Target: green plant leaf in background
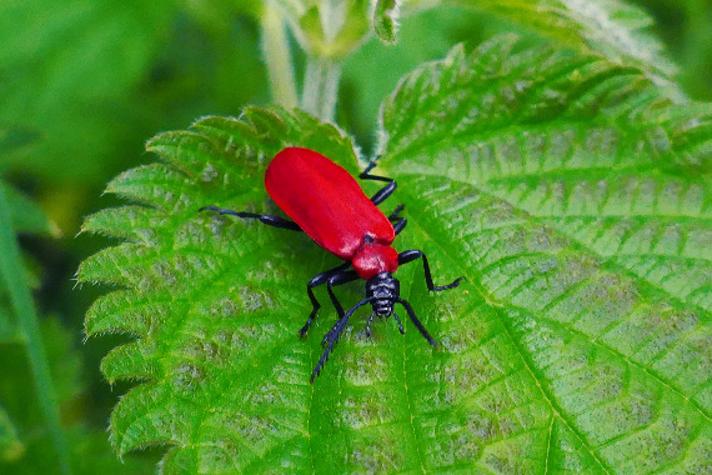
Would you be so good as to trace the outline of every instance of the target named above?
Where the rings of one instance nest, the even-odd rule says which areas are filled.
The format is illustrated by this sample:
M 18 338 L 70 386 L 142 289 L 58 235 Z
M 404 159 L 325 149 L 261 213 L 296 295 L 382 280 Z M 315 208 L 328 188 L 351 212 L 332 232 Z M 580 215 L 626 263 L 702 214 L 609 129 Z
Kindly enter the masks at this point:
M 4 196 L 6 203 L 9 223 L 0 222 L 0 226 L 7 226 L 16 233 L 44 234 L 57 233 L 56 229 L 38 206 L 23 194 L 7 184 L 0 175 L 0 199 Z M 6 287 L 0 278 L 0 343 L 16 340 L 19 336 L 18 330 L 12 312 Z M 34 135 L 25 131 L 7 127 L 0 127 L 0 157 L 4 158 L 7 154 L 32 142 Z M 9 436 L 15 431 L 6 430 L 5 434 Z M 6 424 L 10 423 L 9 418 L 5 417 Z M 28 279 L 28 287 L 32 279 Z M 0 166 L 0 172 L 4 171 Z
M 56 227 L 47 217 L 39 206 L 23 194 L 17 191 L 13 188 L 5 185 L 6 196 L 11 214 L 11 220 L 13 229 L 18 233 L 27 233 L 39 235 L 57 235 L 58 231 Z
M 382 100 L 395 86 L 400 78 L 423 62 L 443 57 L 453 44 L 460 42 L 477 44 L 493 35 L 515 31 L 530 43 L 553 43 L 587 53 L 601 54 L 618 63 L 640 68 L 672 97 L 680 101 L 684 95 L 672 80 L 676 75 L 676 68 L 670 61 L 665 47 L 653 34 L 653 20 L 647 12 L 620 0 L 592 1 L 545 0 L 528 2 L 455 0 L 436 4 L 415 1 L 405 2 L 398 10 L 404 21 L 399 31 L 397 44 L 384 47 L 382 41 L 368 41 L 345 60 L 344 68 L 344 86 L 341 96 L 340 107 L 349 111 L 338 116 L 340 123 L 358 137 L 361 146 L 370 149 L 373 134 L 372 121 Z M 380 2 L 376 6 L 372 20 L 374 30 L 379 19 L 387 25 L 388 2 Z M 670 48 L 681 46 L 671 40 Z
M 1 405 L 0 408 L 0 461 L 14 460 L 21 456 L 24 451 L 24 448 L 22 444 L 18 439 L 16 430 L 9 416 Z
M 114 349 L 101 364 L 107 379 L 142 381 L 120 401 L 112 415 L 111 436 L 118 454 L 161 443 L 169 446 L 162 469 L 180 472 L 258 471 L 276 467 L 293 472 L 438 471 L 635 473 L 662 470 L 701 473 L 711 469 L 712 451 L 712 354 L 709 301 L 711 286 L 698 276 L 710 273 L 710 186 L 700 175 L 709 172 L 708 109 L 678 110 L 643 74 L 597 57 L 539 47 L 523 47 L 510 37 L 500 37 L 467 54 L 458 47 L 443 61 L 426 65 L 407 77 L 384 105 L 381 134 L 382 168 L 400 181 L 394 204 L 406 202 L 410 224 L 396 245 L 426 249 L 441 280 L 465 274 L 469 282 L 446 295 L 428 295 L 417 266 L 399 271 L 403 291 L 444 346 L 434 353 L 410 326 L 402 338 L 391 320 L 377 326 L 373 340 L 361 337 L 358 317 L 315 385 L 308 385 L 308 376 L 320 353 L 319 339 L 336 316 L 325 305 L 309 338 L 300 342 L 295 333 L 310 310 L 303 283 L 315 273 L 337 263 L 302 235 L 195 212 L 203 204 L 273 212 L 261 184 L 266 162 L 286 144 L 314 148 L 356 171 L 355 148 L 343 134 L 304 115 L 275 109 L 247 109 L 240 119 L 206 117 L 188 130 L 159 135 L 148 144 L 162 162 L 130 170 L 114 180 L 107 189 L 138 204 L 99 212 L 86 220 L 85 230 L 125 240 L 82 263 L 78 281 L 109 284 L 121 288 L 99 299 L 87 314 L 87 335 L 121 332 L 137 337 L 134 342 Z M 362 288 L 343 289 L 343 299 L 357 299 Z M 681 271 L 695 288 L 674 284 Z
M 0 177 L 0 224 L 2 228 L 0 262 L 0 373 L 0 473 L 10 473 L 14 475 L 61 472 L 93 475 L 97 473 L 145 473 L 149 466 L 144 460 L 133 461 L 127 465 L 120 465 L 111 452 L 103 431 L 92 431 L 83 425 L 84 414 L 72 407 L 82 395 L 82 385 L 79 375 L 80 356 L 72 347 L 74 336 L 54 318 L 44 318 L 36 322 L 29 291 L 38 287 L 38 277 L 23 266 L 14 244 L 15 234 L 46 235 L 58 235 L 57 228 L 37 205 L 22 193 L 9 186 Z M 4 157 L 6 153 L 28 143 L 33 136 L 14 129 L 0 130 L 0 154 Z M 48 412 L 57 413 L 61 411 L 64 425 L 48 416 Z
M 4 368 L 0 381 L 0 398 L 12 420 L 16 423 L 18 439 L 24 444 L 22 457 L 17 456 L 0 461 L 0 473 L 32 473 L 31 467 L 52 471 L 58 470 L 57 460 L 54 454 L 53 440 L 40 407 L 39 399 L 30 376 L 31 372 L 22 340 L 0 344 L 0 367 Z M 79 354 L 71 349 L 71 337 L 56 318 L 48 318 L 41 321 L 41 337 L 47 357 L 48 369 L 55 387 L 58 405 L 71 404 L 78 395 L 80 386 L 79 373 Z
M 369 32 L 369 2 L 365 0 L 349 0 L 342 2 L 322 2 L 314 0 L 273 0 L 284 11 L 287 19 L 292 26 L 292 30 L 304 50 L 307 54 L 322 58 L 337 59 L 342 58 L 355 49 L 363 40 Z
M 39 321 L 26 276 L 26 272 L 21 260 L 20 250 L 13 227 L 13 214 L 4 182 L 0 180 L 0 257 L 0 299 L 7 297 L 9 311 L 1 312 L 0 317 L 8 318 L 12 314 L 11 323 L 1 325 L 9 328 L 12 332 L 17 334 L 17 342 L 24 350 L 28 365 L 23 382 L 26 386 L 34 389 L 37 403 L 36 413 L 40 415 L 51 441 L 49 452 L 58 473 L 71 474 L 65 436 L 61 428 L 55 386 L 50 373 L 50 365 L 42 338 Z M 2 374 L 2 383 L 9 381 L 8 374 L 13 368 L 7 364 L 1 366 L 10 368 Z
M 4 290 L 0 294 L 0 343 L 3 343 L 16 340 L 18 337 L 16 325 L 11 317 L 7 300 Z
M 117 460 L 111 451 L 104 430 L 89 430 L 84 424 L 82 410 L 86 406 L 84 380 L 81 368 L 81 355 L 74 345 L 74 337 L 55 317 L 42 319 L 41 326 L 42 339 L 48 356 L 49 369 L 56 388 L 58 402 L 62 410 L 64 431 L 68 441 L 70 463 L 74 474 L 95 475 L 101 473 L 112 474 L 146 474 L 152 471 L 150 459 L 135 459 L 123 464 Z M 29 369 L 22 344 L 17 343 L 11 344 L 0 344 L 0 367 L 4 368 L 0 380 L 0 398 L 17 427 L 13 434 L 23 445 L 11 445 L 3 458 L 3 432 L 0 428 L 0 472 L 15 475 L 35 475 L 39 473 L 57 474 L 57 461 L 52 455 L 52 443 L 44 421 L 40 415 L 34 388 L 28 381 Z M 0 414 L 0 427 L 2 426 L 2 414 Z
M 653 80 L 669 89 L 671 93 L 677 95 L 676 87 L 671 84 L 669 80 L 676 72 L 676 66 L 665 56 L 663 44 L 649 31 L 654 22 L 648 13 L 624 0 L 535 0 L 531 1 L 511 0 L 486 0 L 482 1 L 466 0 L 452 0 L 448 3 L 488 12 L 515 23 L 525 30 L 574 48 L 603 54 L 612 61 L 634 66 L 643 70 Z
M 40 235 L 45 234 L 57 234 L 56 227 L 49 221 L 41 209 L 23 194 L 6 184 L 1 178 L 0 184 L 6 195 L 12 229 L 19 233 L 26 233 Z M 19 336 L 15 319 L 11 317 L 12 313 L 5 285 L 0 285 L 0 342 L 16 340 Z M 31 274 L 27 273 L 27 285 L 30 286 L 34 280 Z
M 398 23 L 400 12 L 400 0 L 376 0 L 374 4 L 374 10 L 372 16 L 372 28 L 377 37 L 386 44 L 395 43 L 398 27 Z
M 10 221 L 7 225 L 19 232 L 38 233 L 47 233 L 52 227 L 42 211 L 27 198 L 7 185 L 0 178 L 0 192 L 6 197 Z M 4 407 L 5 398 L 0 398 L 0 463 L 15 461 L 23 455 L 25 447 L 19 438 L 12 419 Z M 22 339 L 16 321 L 12 316 L 10 297 L 5 286 L 0 279 L 0 354 L 2 351 L 2 347 L 12 342 L 17 342 Z M 7 378 L 7 365 L 0 365 L 3 369 L 2 379 Z M 6 144 L 3 149 L 13 148 Z M 24 279 L 24 275 L 13 277 Z M 3 254 L 2 258 L 6 260 L 7 256 Z
M 9 290 L 3 284 L 0 288 L 0 395 L 0 472 L 16 475 L 44 473 L 57 473 L 60 469 L 56 455 L 56 429 L 44 419 L 43 408 L 48 394 L 46 381 L 39 389 L 33 383 L 33 370 L 29 363 L 28 353 L 37 349 L 27 349 L 29 345 L 37 346 L 38 342 L 27 337 L 26 324 L 18 325 L 8 297 Z M 74 335 L 64 328 L 56 318 L 43 318 L 39 323 L 43 348 L 49 377 L 56 390 L 56 402 L 63 416 L 62 433 L 68 440 L 66 457 L 72 473 L 92 475 L 99 473 L 126 474 L 143 474 L 150 470 L 150 460 L 135 460 L 123 465 L 112 455 L 103 430 L 91 430 L 84 425 L 85 416 L 78 403 L 84 395 L 83 381 L 80 375 L 80 355 L 73 347 Z M 34 219 L 25 222 L 33 224 L 25 228 L 19 226 L 23 231 L 44 232 L 52 228 L 39 209 L 16 191 L 12 191 L 5 185 L 6 195 L 17 199 L 7 199 L 12 216 L 18 216 L 22 212 L 30 212 Z M 26 287 L 33 283 L 33 276 L 13 276 L 27 281 Z
M 105 162 L 95 157 L 109 154 L 120 143 L 128 127 L 116 118 L 125 113 L 120 102 L 141 78 L 167 32 L 177 4 L 174 0 L 116 2 L 109 0 L 11 0 L 0 3 L 0 60 L 2 77 L 0 122 L 41 132 L 41 139 L 30 149 L 20 150 L 8 157 L 12 162 L 43 176 L 77 182 L 99 173 Z

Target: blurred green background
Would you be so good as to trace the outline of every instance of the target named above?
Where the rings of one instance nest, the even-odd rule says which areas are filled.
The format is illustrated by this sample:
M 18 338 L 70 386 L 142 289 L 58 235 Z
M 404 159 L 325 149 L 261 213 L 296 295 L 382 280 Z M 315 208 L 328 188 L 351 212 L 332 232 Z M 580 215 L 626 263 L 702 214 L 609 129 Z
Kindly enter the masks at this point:
M 185 127 L 197 117 L 208 114 L 239 114 L 243 104 L 268 104 L 270 92 L 260 46 L 260 31 L 254 2 L 233 0 L 5 0 L 0 3 L 0 174 L 39 204 L 56 227 L 55 235 L 21 236 L 21 243 L 35 277 L 35 294 L 39 314 L 52 321 L 44 327 L 58 385 L 65 424 L 74 426 L 80 450 L 93 451 L 94 459 L 86 463 L 87 474 L 102 470 L 117 473 L 105 432 L 110 410 L 126 387 L 109 387 L 99 373 L 100 359 L 117 343 L 119 336 L 83 341 L 82 322 L 86 310 L 100 290 L 74 287 L 72 277 L 80 261 L 107 243 L 101 238 L 78 234 L 83 216 L 116 203 L 102 192 L 108 180 L 123 170 L 152 160 L 143 151 L 144 142 L 159 131 Z M 402 75 L 424 61 L 440 57 L 454 44 L 461 41 L 476 43 L 498 31 L 510 30 L 511 26 L 473 12 L 434 7 L 403 18 L 397 46 L 386 46 L 373 37 L 346 60 L 340 86 L 336 122 L 355 136 L 365 154 L 373 151 L 378 106 Z M 656 18 L 655 32 L 665 42 L 670 57 L 680 66 L 679 79 L 686 94 L 695 99 L 712 100 L 709 74 L 712 69 L 712 2 L 708 0 L 641 0 L 636 2 Z M 43 437 L 41 427 L 32 415 L 32 391 L 21 350 L 6 344 L 0 347 L 0 400 L 9 412 L 19 411 L 19 426 L 38 441 Z M 35 473 L 42 468 L 42 457 L 22 457 L 12 465 L 0 465 L 0 473 Z M 119 468 L 124 472 L 152 471 L 157 455 L 149 451 Z M 297 78 L 301 77 L 304 59 L 294 47 Z

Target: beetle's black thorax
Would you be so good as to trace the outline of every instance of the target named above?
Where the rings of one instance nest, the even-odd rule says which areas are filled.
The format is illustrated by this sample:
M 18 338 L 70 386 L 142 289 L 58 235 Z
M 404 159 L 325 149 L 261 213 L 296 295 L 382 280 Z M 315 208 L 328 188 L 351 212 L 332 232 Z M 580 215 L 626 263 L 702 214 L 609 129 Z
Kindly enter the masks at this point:
M 400 291 L 400 285 L 398 280 L 392 276 L 392 274 L 387 272 L 383 272 L 368 280 L 366 284 L 366 297 L 373 298 L 371 303 L 374 313 L 380 316 L 390 316 L 393 312 L 393 308 L 396 301 L 399 297 Z

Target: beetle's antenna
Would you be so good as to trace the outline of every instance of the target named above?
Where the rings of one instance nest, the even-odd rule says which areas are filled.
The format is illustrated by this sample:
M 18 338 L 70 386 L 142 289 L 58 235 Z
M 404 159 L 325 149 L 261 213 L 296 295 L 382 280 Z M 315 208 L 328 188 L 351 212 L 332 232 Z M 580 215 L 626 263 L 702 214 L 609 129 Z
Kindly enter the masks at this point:
M 350 318 L 355 312 L 358 309 L 374 300 L 374 297 L 368 297 L 361 300 L 348 310 L 335 324 L 324 337 L 323 343 L 326 347 L 312 373 L 310 378 L 310 382 L 313 383 L 314 379 L 318 376 L 340 336 L 347 324 Z
M 425 328 L 421 321 L 418 318 L 409 302 L 406 300 L 398 297 L 397 302 L 399 303 L 404 307 L 408 314 L 411 320 L 424 338 L 425 338 L 432 347 L 437 347 L 437 344 Z

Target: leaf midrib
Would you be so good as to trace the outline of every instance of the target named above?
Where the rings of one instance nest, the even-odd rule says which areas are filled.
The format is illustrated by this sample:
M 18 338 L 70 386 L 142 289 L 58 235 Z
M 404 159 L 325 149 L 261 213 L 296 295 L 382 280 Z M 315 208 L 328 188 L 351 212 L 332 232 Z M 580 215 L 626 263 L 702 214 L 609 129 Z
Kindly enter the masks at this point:
M 413 423 L 414 416 L 413 402 L 409 392 L 408 381 L 408 369 L 410 366 L 408 363 L 408 356 L 407 345 L 404 340 L 401 345 L 403 352 L 403 369 L 404 395 L 407 402 L 407 413 L 405 414 L 409 430 L 414 443 L 416 456 L 421 473 L 426 474 L 427 472 L 424 457 L 421 448 L 420 438 L 416 429 Z

